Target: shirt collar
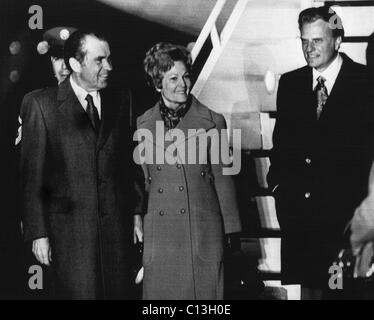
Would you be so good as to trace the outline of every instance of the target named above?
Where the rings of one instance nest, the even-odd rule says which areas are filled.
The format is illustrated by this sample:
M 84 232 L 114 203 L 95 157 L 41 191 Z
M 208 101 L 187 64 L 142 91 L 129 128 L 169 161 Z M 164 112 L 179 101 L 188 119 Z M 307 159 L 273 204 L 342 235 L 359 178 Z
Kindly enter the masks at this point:
M 313 68 L 313 90 L 314 90 L 317 84 L 317 79 L 320 75 L 321 76 L 326 80 L 325 83 L 326 89 L 327 87 L 328 94 L 330 94 L 335 82 L 342 65 L 343 61 L 343 60 L 340 54 L 338 53 L 337 55 L 330 65 L 322 72 L 320 72 Z
M 88 92 L 76 83 L 72 76 L 70 76 L 70 83 L 74 92 L 85 111 L 87 107 L 86 95 L 89 94 L 93 97 L 93 101 L 96 108 L 98 109 L 99 117 L 101 117 L 101 102 L 100 95 L 98 91 L 94 91 Z

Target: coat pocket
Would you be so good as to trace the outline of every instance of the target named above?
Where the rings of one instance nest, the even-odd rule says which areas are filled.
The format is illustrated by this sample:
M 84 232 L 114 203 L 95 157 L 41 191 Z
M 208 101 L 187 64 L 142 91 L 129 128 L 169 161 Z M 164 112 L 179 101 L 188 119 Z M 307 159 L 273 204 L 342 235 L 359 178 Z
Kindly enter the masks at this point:
M 219 211 L 213 211 L 205 208 L 193 207 L 195 217 L 196 217 L 193 229 L 195 234 L 194 238 L 196 242 L 197 254 L 201 260 L 208 262 L 217 262 L 222 261 L 223 257 L 224 233 L 223 223 L 221 215 Z

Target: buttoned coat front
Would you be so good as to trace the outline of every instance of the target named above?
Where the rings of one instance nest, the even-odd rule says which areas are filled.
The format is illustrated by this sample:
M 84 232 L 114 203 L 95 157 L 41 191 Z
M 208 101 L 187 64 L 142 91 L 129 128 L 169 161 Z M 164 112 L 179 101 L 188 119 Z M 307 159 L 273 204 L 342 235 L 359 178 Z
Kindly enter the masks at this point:
M 198 150 L 196 140 L 200 143 L 204 132 L 221 134 L 221 130 L 227 128 L 223 116 L 212 111 L 193 98 L 190 108 L 176 128 L 166 133 L 164 142 L 164 127 L 158 103 L 137 119 L 138 128 L 149 132 L 146 148 L 151 148 L 151 155 L 147 162 L 142 165 L 145 177 L 148 194 L 148 209 L 144 219 L 144 252 L 143 263 L 145 268 L 143 294 L 143 299 L 223 299 L 223 256 L 224 234 L 241 231 L 241 227 L 232 177 L 222 174 L 223 165 L 222 161 L 212 162 L 213 153 L 210 140 Z M 223 132 L 224 142 L 216 151 L 228 148 L 226 132 Z M 173 136 L 181 134 L 172 144 Z M 160 155 L 165 157 L 164 164 L 160 159 Z M 176 163 L 170 163 L 172 158 L 176 159 Z M 173 152 L 175 146 L 179 147 Z M 195 162 L 193 156 L 196 152 Z M 199 131 L 192 130 L 204 129 Z
M 277 214 L 282 233 L 281 251 L 282 279 L 284 284 L 301 284 L 306 287 L 327 288 L 329 274 L 328 270 L 343 243 L 343 233 L 356 208 L 365 195 L 373 148 L 373 106 L 370 101 L 371 88 L 367 71 L 365 67 L 354 62 L 343 53 L 343 64 L 318 121 L 316 114 L 317 100 L 312 88 L 313 81 L 312 68 L 307 66 L 284 74 L 280 80 L 277 98 L 277 117 L 273 137 L 274 146 L 271 157 L 271 165 L 268 177 L 269 186 L 273 188 L 277 186 L 274 192 Z
M 22 207 L 25 239 L 29 241 L 43 237 L 50 238 L 52 254 L 52 262 L 51 266 L 54 276 L 57 297 L 72 299 L 128 298 L 129 288 L 132 234 L 133 192 L 130 165 L 132 163 L 128 112 L 129 104 L 128 94 L 124 99 L 106 90 L 101 93 L 102 116 L 100 133 L 97 138 L 89 120 L 67 79 L 58 87 L 48 88 L 32 92 L 25 96 L 21 111 L 21 117 L 23 122 L 21 146 Z

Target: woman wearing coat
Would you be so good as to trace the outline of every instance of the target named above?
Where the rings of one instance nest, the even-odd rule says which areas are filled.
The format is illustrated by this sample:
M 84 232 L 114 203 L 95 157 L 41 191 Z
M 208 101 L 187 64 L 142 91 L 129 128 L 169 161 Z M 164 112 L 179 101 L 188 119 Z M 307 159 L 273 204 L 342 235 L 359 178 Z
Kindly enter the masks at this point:
M 210 161 L 213 152 L 228 146 L 226 141 L 213 149 L 211 140 L 199 150 L 197 142 L 204 132 L 208 134 L 226 129 L 226 124 L 223 116 L 210 110 L 190 94 L 191 84 L 191 57 L 186 48 L 168 43 L 158 43 L 147 52 L 144 62 L 145 71 L 151 83 L 160 94 L 160 99 L 156 104 L 137 119 L 137 128 L 152 133 L 146 137 L 151 156 L 142 164 L 148 195 L 148 206 L 144 221 L 144 247 L 143 264 L 144 268 L 143 299 L 223 299 L 223 261 L 224 235 L 241 231 L 241 227 L 232 177 L 222 174 L 224 165 L 221 161 L 214 163 Z M 196 155 L 196 161 L 188 161 L 190 155 Z M 173 134 L 179 134 L 177 140 L 173 142 Z M 185 154 L 180 147 L 183 143 L 185 147 Z

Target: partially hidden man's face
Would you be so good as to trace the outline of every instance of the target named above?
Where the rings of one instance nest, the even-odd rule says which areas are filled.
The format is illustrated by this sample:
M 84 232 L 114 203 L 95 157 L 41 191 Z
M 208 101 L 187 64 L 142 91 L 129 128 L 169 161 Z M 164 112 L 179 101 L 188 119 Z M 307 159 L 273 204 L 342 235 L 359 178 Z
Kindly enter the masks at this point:
M 333 37 L 333 31 L 329 25 L 329 23 L 321 19 L 319 19 L 311 23 L 306 23 L 302 26 L 301 33 L 302 48 L 306 61 L 310 67 L 315 68 L 317 71 L 322 72 L 326 69 L 335 58 L 339 48 L 342 40 L 341 37 Z
M 112 70 L 111 58 L 110 56 L 111 54 L 109 46 L 107 42 L 90 35 L 87 35 L 85 41 L 84 48 L 83 48 L 86 53 L 84 59 L 80 65 L 80 71 L 77 76 L 78 76 L 80 84 L 86 91 L 96 91 L 107 87 L 109 75 Z
M 58 82 L 59 85 L 61 83 L 69 76 L 70 72 L 67 68 L 63 58 L 51 57 L 51 61 L 54 74 Z

